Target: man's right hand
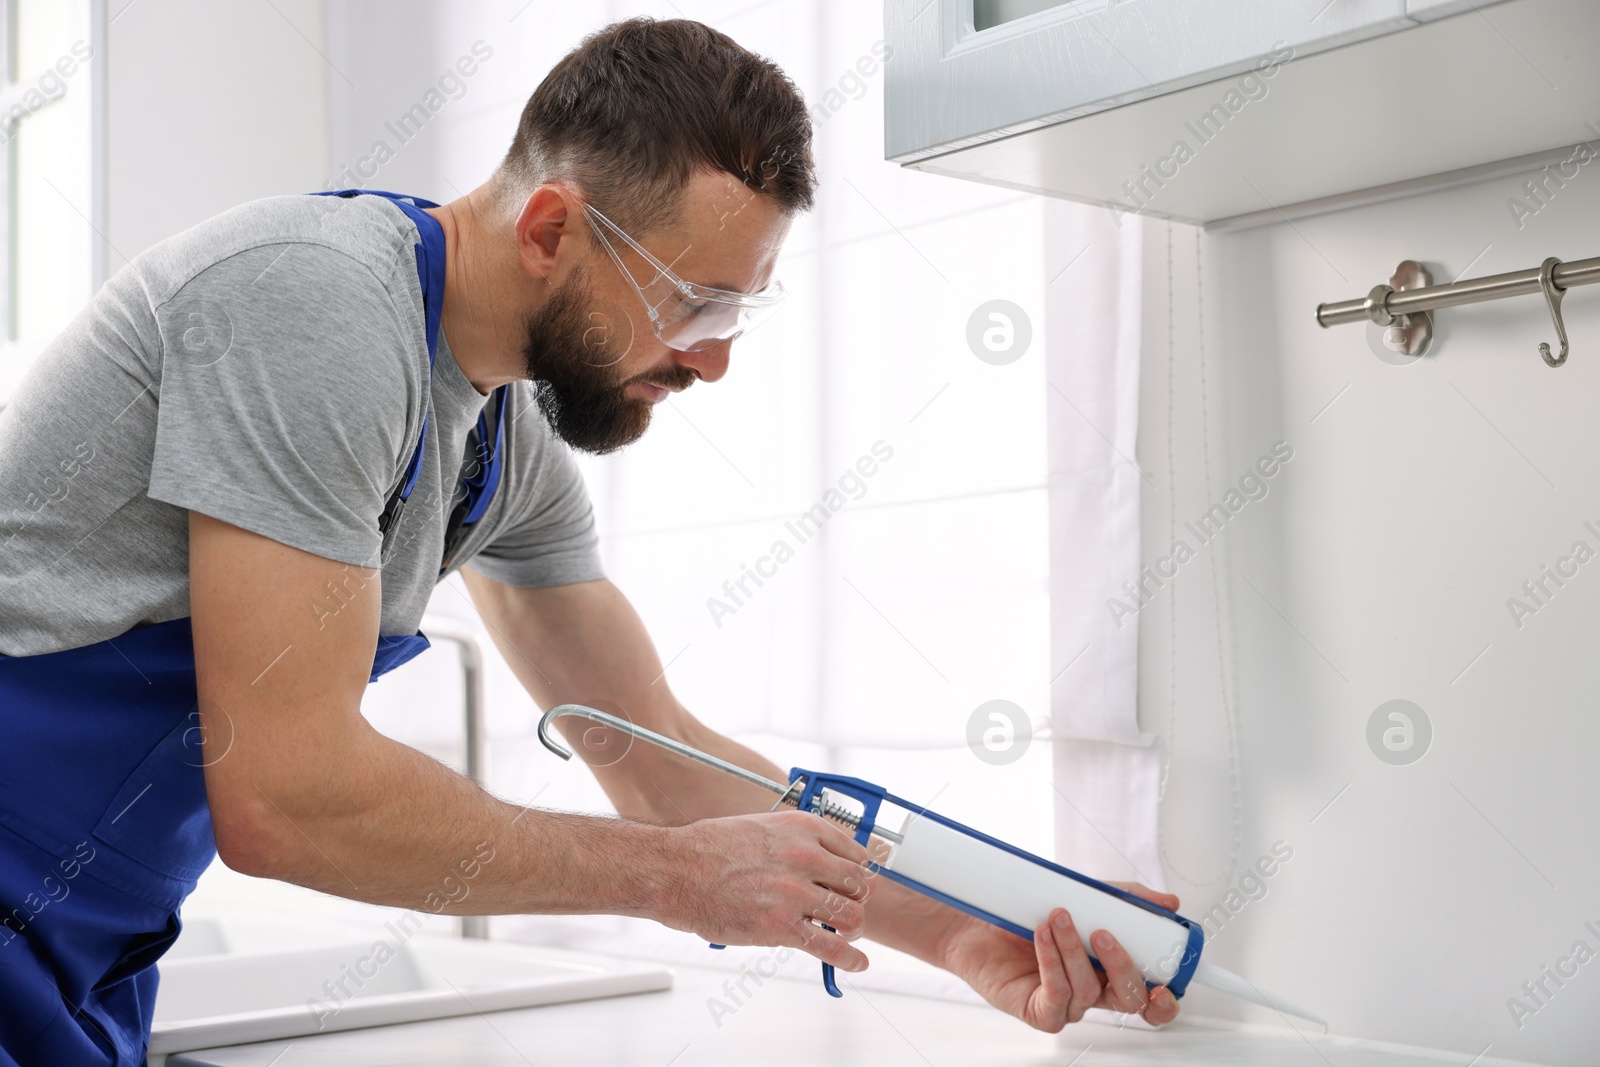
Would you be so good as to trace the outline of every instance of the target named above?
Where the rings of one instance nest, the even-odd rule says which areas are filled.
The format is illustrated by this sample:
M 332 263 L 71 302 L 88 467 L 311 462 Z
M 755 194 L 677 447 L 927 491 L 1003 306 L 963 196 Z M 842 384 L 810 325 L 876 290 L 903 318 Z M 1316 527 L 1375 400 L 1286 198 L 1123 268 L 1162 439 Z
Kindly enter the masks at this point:
M 669 830 L 673 853 L 662 874 L 661 906 L 654 918 L 673 928 L 691 932 L 715 944 L 795 947 L 845 971 L 865 970 L 868 957 L 848 943 L 862 934 L 872 872 L 865 866 L 868 852 L 843 830 L 812 813 L 789 811 L 708 819 Z M 834 927 L 837 933 L 822 929 L 819 922 Z

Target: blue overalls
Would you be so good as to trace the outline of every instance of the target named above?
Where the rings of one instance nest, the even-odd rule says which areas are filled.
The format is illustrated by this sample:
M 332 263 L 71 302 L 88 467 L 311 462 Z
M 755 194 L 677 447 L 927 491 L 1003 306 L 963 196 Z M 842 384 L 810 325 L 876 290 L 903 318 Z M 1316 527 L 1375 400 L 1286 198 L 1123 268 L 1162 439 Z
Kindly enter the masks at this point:
M 98 644 L 36 656 L 0 658 L 0 1067 L 134 1066 L 145 1062 L 158 976 L 154 965 L 180 932 L 179 907 L 216 854 L 204 779 L 190 619 L 137 627 Z M 481 518 L 499 482 L 507 389 L 497 390 L 494 444 L 480 415 L 473 472 L 462 480 L 467 495 L 450 519 L 452 535 Z M 393 200 L 418 226 L 417 264 L 424 300 L 431 377 L 444 289 L 445 245 L 440 224 L 394 194 L 377 193 Z M 370 677 L 374 680 L 429 647 L 422 633 L 379 636 Z M 418 481 L 427 429 L 425 418 L 416 450 L 382 520 L 391 525 Z M 367 190 L 347 190 L 328 195 L 354 196 Z

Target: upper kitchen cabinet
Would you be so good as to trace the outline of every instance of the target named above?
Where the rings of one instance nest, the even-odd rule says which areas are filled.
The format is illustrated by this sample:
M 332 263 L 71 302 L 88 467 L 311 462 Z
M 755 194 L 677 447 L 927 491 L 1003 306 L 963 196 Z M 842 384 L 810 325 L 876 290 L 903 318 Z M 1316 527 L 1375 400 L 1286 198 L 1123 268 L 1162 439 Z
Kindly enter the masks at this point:
M 1197 223 L 1249 218 L 1295 205 L 1508 161 L 1600 138 L 1600 68 L 1591 53 L 1600 40 L 1600 4 L 1592 0 L 1068 0 L 886 0 L 886 156 L 917 169 Z

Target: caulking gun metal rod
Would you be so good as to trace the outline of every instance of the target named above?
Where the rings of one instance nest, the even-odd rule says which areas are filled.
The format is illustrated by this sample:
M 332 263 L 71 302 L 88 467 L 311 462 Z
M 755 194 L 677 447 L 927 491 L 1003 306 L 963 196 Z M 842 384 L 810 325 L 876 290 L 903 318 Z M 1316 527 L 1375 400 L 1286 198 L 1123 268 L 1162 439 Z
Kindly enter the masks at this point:
M 782 784 L 606 712 L 576 704 L 554 706 L 542 716 L 537 729 L 540 740 L 547 749 L 567 761 L 573 753 L 551 738 L 550 727 L 556 718 L 570 716 L 584 718 L 649 742 L 683 757 L 731 775 L 750 784 L 764 788 L 786 799 L 795 791 L 792 784 Z M 859 819 L 830 804 L 825 805 L 822 813 L 838 820 L 859 824 Z M 903 840 L 901 835 L 885 828 L 874 826 L 873 833 L 896 844 Z
M 1522 270 L 1445 284 L 1391 292 L 1384 301 L 1384 307 L 1390 314 L 1398 315 L 1464 305 L 1512 296 L 1538 294 L 1541 290 L 1539 281 L 1540 269 L 1535 267 Z M 1600 283 L 1600 257 L 1558 263 L 1552 274 L 1552 284 L 1560 291 L 1581 285 Z M 1317 322 L 1324 327 L 1368 320 L 1370 316 L 1366 297 L 1318 305 Z
M 675 740 L 602 711 L 580 705 L 569 704 L 553 707 L 542 716 L 538 726 L 539 738 L 546 748 L 563 759 L 569 761 L 573 753 L 550 738 L 549 727 L 556 718 L 571 716 L 585 718 L 647 741 L 684 757 L 732 775 L 742 780 L 780 795 L 788 793 L 789 787 L 681 743 Z

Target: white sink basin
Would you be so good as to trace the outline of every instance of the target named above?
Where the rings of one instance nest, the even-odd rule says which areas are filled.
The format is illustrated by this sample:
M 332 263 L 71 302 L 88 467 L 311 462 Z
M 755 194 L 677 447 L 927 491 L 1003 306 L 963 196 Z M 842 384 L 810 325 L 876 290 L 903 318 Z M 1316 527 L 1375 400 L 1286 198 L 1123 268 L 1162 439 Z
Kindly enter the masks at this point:
M 495 942 L 419 936 L 402 941 L 394 929 L 360 940 L 343 931 L 344 944 L 305 945 L 310 933 L 291 923 L 243 923 L 233 930 L 227 920 L 187 924 L 183 937 L 160 965 L 161 978 L 150 1047 L 152 1055 L 421 1020 L 669 989 L 673 973 L 664 967 L 566 951 Z M 275 925 L 283 936 L 268 937 Z
M 362 945 L 370 948 L 371 941 L 387 932 L 374 920 L 356 926 L 336 924 L 325 919 L 295 918 L 267 913 L 232 912 L 225 915 L 184 915 L 182 933 L 160 960 L 162 972 L 175 960 L 227 954 L 253 954 L 303 948 L 322 948 L 338 945 Z

